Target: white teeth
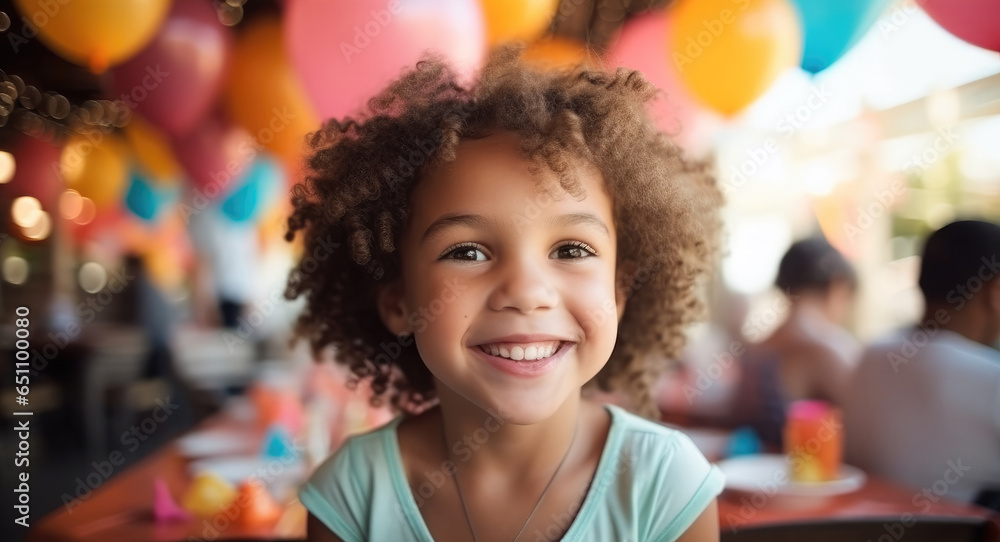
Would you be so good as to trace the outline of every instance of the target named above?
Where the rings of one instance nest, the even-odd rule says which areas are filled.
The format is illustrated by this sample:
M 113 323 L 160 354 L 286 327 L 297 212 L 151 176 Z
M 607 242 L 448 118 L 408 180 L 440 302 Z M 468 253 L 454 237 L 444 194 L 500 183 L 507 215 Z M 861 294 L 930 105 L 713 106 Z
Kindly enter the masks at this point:
M 516 361 L 525 360 L 529 361 L 545 359 L 555 354 L 559 349 L 561 343 L 551 343 L 547 344 L 523 346 L 511 346 L 491 344 L 482 345 L 481 349 L 485 352 L 492 355 L 511 359 Z

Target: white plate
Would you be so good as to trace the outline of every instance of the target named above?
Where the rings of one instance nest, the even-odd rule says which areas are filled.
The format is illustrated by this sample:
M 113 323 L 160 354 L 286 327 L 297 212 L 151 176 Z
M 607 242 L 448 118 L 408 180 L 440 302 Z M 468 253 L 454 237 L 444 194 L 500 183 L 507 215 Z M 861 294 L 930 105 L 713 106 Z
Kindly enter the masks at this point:
M 237 456 L 209 458 L 191 462 L 188 467 L 192 477 L 202 472 L 212 472 L 232 484 L 237 485 L 247 479 L 253 477 L 266 480 L 270 482 L 280 480 L 297 480 L 305 474 L 305 467 L 301 461 L 288 464 L 276 459 L 266 459 L 257 455 L 251 456 Z
M 245 454 L 255 451 L 259 446 L 259 439 L 255 439 L 251 433 L 224 429 L 209 429 L 191 433 L 178 439 L 177 443 L 181 455 L 187 458 L 197 458 L 224 455 Z
M 789 463 L 785 455 L 775 454 L 762 454 L 736 457 L 719 462 L 718 466 L 726 476 L 726 489 L 748 493 L 763 493 L 767 495 L 799 496 L 810 497 L 826 497 L 854 492 L 864 485 L 866 476 L 863 470 L 842 463 L 836 480 L 825 482 L 795 482 L 790 480 Z

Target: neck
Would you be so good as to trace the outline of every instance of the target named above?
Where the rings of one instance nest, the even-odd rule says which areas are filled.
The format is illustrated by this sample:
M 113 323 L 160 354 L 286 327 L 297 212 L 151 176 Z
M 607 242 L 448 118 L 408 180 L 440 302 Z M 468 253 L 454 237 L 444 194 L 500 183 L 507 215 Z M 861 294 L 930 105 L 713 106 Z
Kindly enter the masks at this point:
M 990 346 L 989 332 L 987 320 L 975 304 L 970 303 L 959 310 L 945 304 L 935 303 L 937 304 L 928 304 L 923 316 L 919 324 L 925 330 L 932 331 L 937 328 L 949 330 L 975 342 Z
M 810 335 L 818 329 L 823 330 L 835 325 L 830 319 L 826 312 L 824 305 L 818 299 L 802 297 L 794 301 L 789 307 L 786 319 L 776 330 L 775 335 L 779 337 L 799 336 L 803 334 Z
M 580 420 L 582 403 L 579 394 L 571 395 L 550 417 L 530 423 L 518 423 L 502 407 L 484 408 L 455 393 L 442 383 L 438 382 L 442 428 L 449 448 L 444 453 L 465 476 L 486 478 L 511 477 L 532 479 L 538 477 L 547 478 L 567 454 Z

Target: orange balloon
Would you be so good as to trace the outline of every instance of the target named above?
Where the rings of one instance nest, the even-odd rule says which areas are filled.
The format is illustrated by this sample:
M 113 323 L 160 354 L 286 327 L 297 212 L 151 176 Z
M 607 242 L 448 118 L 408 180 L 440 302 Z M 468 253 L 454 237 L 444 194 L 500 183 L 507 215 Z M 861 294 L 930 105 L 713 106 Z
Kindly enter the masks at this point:
M 152 40 L 167 15 L 171 0 L 91 0 L 87 1 L 15 0 L 15 4 L 21 13 L 37 30 L 39 38 L 52 50 L 61 56 L 75 63 L 90 67 L 96 73 L 101 73 L 110 66 L 124 61 L 136 54 Z
M 534 40 L 545 33 L 552 21 L 559 4 L 559 0 L 480 0 L 486 22 L 488 44 L 492 46 L 507 41 L 522 41 L 529 42 Z
M 140 251 L 151 280 L 161 291 L 169 293 L 178 292 L 181 288 L 193 264 L 192 249 L 181 213 L 173 212 L 164 217 L 163 223 L 151 234 L 150 242 Z
M 173 152 L 165 135 L 136 114 L 134 114 L 124 130 L 125 135 L 133 154 L 149 179 L 161 186 L 171 186 L 177 184 L 183 175 L 181 168 L 174 157 Z
M 230 117 L 248 131 L 257 143 L 270 150 L 287 162 L 296 162 L 303 152 L 305 135 L 319 128 L 319 120 L 285 55 L 281 21 L 276 18 L 262 18 L 246 24 L 236 43 L 229 75 L 224 90 L 226 107 Z
M 667 45 L 668 53 L 683 81 L 697 99 L 722 114 L 735 115 L 765 92 L 783 70 L 797 66 L 802 56 L 802 41 L 800 24 L 795 8 L 786 0 L 678 0 L 673 7 L 674 30 Z
M 67 143 L 62 152 L 60 162 L 60 169 L 67 187 L 76 190 L 83 196 L 91 199 L 98 211 L 119 206 L 122 195 L 127 179 L 127 146 L 118 136 L 95 133 L 90 136 L 76 136 Z
M 597 67 L 601 65 L 600 57 L 590 51 L 585 43 L 564 37 L 550 37 L 535 42 L 526 49 L 522 56 L 525 61 L 540 67 L 551 69 L 573 68 L 580 64 L 585 64 L 591 67 Z
M 264 486 L 264 482 L 258 479 L 249 479 L 240 484 L 236 501 L 240 509 L 237 522 L 243 526 L 254 527 L 270 526 L 278 521 L 282 514 L 283 509 L 267 490 Z

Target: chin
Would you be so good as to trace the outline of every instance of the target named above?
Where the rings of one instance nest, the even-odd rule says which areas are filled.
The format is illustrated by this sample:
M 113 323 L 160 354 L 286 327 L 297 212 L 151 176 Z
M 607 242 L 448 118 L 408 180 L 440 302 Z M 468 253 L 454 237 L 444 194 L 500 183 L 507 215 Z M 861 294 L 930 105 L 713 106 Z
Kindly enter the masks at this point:
M 495 412 L 502 416 L 506 422 L 516 425 L 530 425 L 539 423 L 551 417 L 562 408 L 566 401 L 571 399 L 571 395 L 548 392 L 542 392 L 537 390 L 532 392 L 502 393 L 493 393 L 491 397 L 474 402 L 480 406 L 483 410 Z

